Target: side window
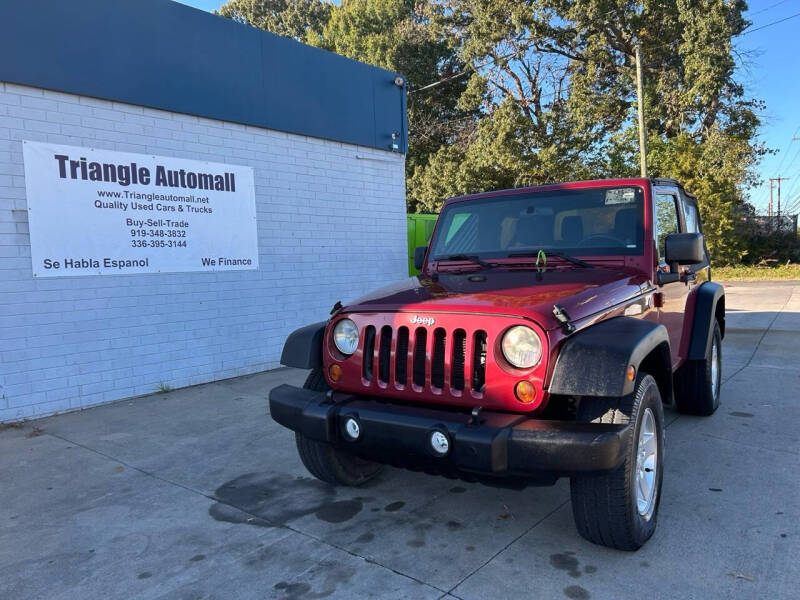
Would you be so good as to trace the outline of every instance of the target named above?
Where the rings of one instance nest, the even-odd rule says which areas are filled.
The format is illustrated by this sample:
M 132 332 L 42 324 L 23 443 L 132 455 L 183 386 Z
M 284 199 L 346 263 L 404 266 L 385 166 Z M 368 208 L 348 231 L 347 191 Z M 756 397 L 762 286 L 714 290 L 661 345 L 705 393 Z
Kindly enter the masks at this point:
M 665 255 L 665 238 L 670 234 L 679 232 L 679 226 L 676 199 L 672 194 L 656 194 L 656 215 L 657 245 L 659 257 L 662 261 Z
M 686 233 L 695 233 L 700 232 L 699 227 L 699 220 L 696 206 L 688 202 L 684 201 L 683 203 L 684 215 L 686 226 Z

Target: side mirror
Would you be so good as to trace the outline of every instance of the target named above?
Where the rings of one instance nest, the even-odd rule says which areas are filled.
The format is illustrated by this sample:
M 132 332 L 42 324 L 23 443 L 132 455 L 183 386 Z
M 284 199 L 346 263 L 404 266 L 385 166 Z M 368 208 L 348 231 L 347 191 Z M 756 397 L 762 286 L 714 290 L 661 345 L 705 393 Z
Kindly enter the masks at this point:
M 420 246 L 415 248 L 414 253 L 414 265 L 415 269 L 420 270 L 422 269 L 424 262 L 425 255 L 427 250 L 427 246 Z
M 668 264 L 677 263 L 681 265 L 692 265 L 704 262 L 705 258 L 703 235 L 700 233 L 676 233 L 665 236 L 665 262 Z

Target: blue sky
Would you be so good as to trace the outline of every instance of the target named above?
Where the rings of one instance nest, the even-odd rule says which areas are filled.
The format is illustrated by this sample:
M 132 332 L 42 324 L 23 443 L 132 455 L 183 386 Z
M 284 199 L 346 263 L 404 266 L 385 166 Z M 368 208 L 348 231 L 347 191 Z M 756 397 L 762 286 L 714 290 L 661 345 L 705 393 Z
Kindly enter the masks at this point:
M 782 205 L 786 207 L 797 203 L 800 198 L 800 140 L 792 141 L 792 137 L 800 137 L 800 16 L 740 37 L 736 45 L 740 52 L 748 54 L 739 68 L 739 78 L 751 95 L 765 101 L 767 106 L 762 117 L 761 139 L 765 141 L 768 147 L 779 150 L 778 154 L 766 157 L 762 162 L 760 170 L 762 178 L 779 177 L 790 177 L 789 181 L 782 182 Z M 779 0 L 752 0 L 749 4 L 748 18 L 753 22 L 752 29 L 777 21 L 800 12 L 800 0 L 785 0 L 776 6 Z M 770 192 L 766 180 L 761 187 L 751 192 L 751 200 L 758 210 L 765 210 Z
M 224 0 L 177 0 L 180 2 L 187 5 L 193 6 L 200 9 L 208 11 L 218 9 L 220 5 L 224 3 Z
M 738 79 L 744 84 L 749 95 L 766 101 L 766 108 L 762 116 L 761 139 L 771 148 L 779 151 L 777 155 L 765 157 L 758 171 L 763 179 L 780 176 L 791 178 L 782 183 L 783 207 L 799 204 L 796 212 L 800 212 L 800 140 L 792 141 L 792 137 L 800 137 L 800 16 L 744 35 L 737 40 L 736 47 L 742 56 L 738 69 Z M 800 0 L 750 0 L 748 18 L 753 21 L 752 30 L 800 12 Z M 769 194 L 767 181 L 751 192 L 751 200 L 759 211 L 765 211 Z M 186 4 L 205 10 L 217 9 L 223 2 L 219 0 L 180 0 Z

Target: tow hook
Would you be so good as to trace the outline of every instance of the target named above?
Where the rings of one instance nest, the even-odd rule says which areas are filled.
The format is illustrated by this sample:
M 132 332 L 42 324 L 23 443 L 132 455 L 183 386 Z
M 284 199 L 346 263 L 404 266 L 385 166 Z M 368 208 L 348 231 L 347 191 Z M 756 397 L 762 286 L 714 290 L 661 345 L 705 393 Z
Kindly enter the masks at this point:
M 568 335 L 574 332 L 576 328 L 572 322 L 571 324 L 570 318 L 568 314 L 564 308 L 559 304 L 554 304 L 552 313 L 559 322 L 564 333 Z
M 472 409 L 470 417 L 466 425 L 480 425 L 479 416 L 482 410 L 482 406 L 477 406 Z

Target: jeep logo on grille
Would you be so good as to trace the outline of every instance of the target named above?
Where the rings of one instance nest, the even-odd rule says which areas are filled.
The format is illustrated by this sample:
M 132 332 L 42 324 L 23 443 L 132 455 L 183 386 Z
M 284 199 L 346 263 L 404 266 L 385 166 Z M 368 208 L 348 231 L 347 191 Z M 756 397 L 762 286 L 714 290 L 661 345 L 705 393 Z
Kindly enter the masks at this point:
M 423 324 L 421 325 L 431 326 L 435 323 L 435 319 L 431 317 L 420 317 L 419 315 L 415 315 L 410 319 L 410 323 L 415 324 Z

